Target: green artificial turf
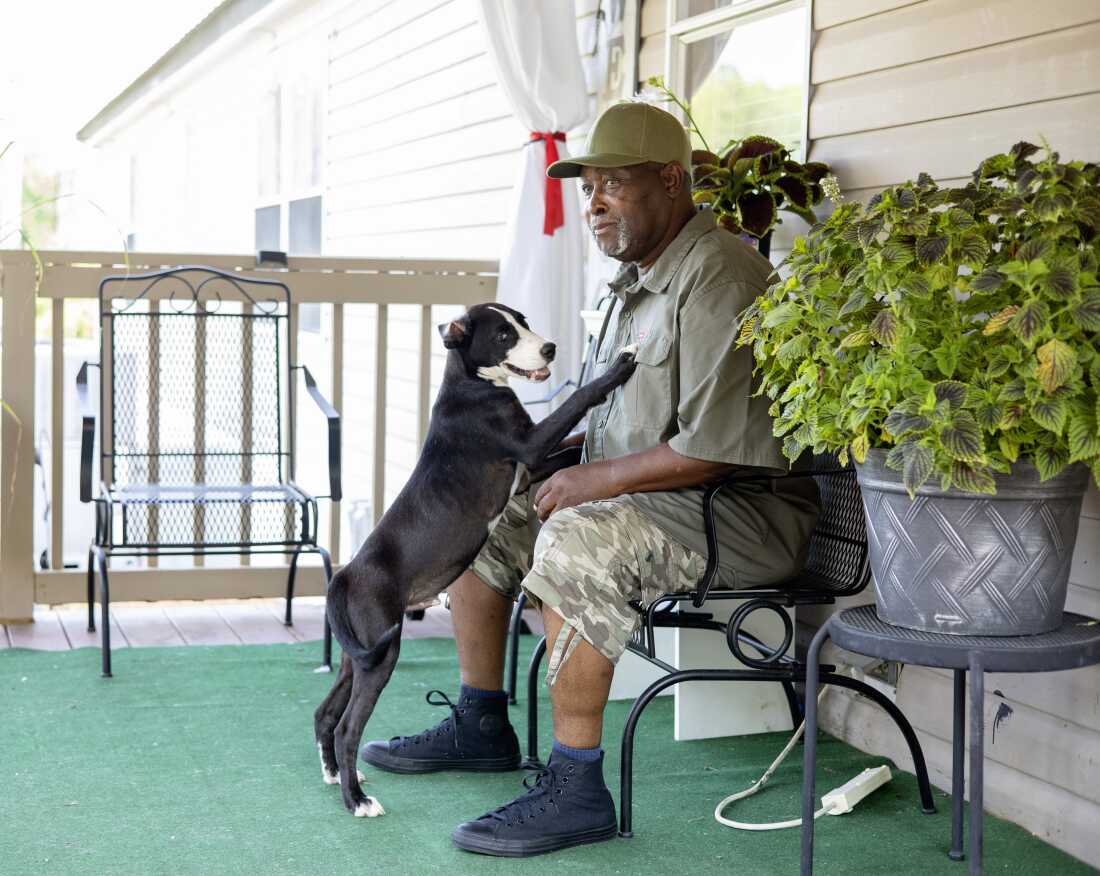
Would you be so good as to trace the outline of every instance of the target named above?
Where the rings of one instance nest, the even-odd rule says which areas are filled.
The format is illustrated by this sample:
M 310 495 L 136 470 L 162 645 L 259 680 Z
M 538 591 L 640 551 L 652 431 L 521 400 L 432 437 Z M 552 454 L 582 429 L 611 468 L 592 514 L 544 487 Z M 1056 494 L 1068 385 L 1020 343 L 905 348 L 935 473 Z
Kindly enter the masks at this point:
M 716 800 L 753 782 L 785 743 L 786 734 L 674 743 L 670 698 L 655 701 L 642 720 L 635 762 L 635 836 L 519 862 L 471 855 L 452 848 L 449 835 L 456 824 L 501 804 L 521 790 L 522 772 L 488 775 L 452 774 L 399 777 L 368 768 L 368 791 L 384 802 L 386 817 L 357 820 L 342 809 L 338 787 L 323 785 L 312 733 L 312 710 L 327 691 L 332 676 L 313 673 L 320 648 L 314 644 L 119 650 L 115 655 L 115 679 L 99 678 L 99 651 L 48 652 L 0 651 L 0 874 L 391 874 L 454 873 L 607 874 L 744 872 L 760 876 L 797 873 L 799 831 L 748 833 L 721 827 L 711 817 Z M 937 791 L 938 815 L 920 815 L 914 779 L 895 771 L 895 779 L 848 815 L 818 821 L 816 871 L 823 874 L 964 874 L 966 865 L 947 860 L 950 801 Z M 452 640 L 411 640 L 366 732 L 370 739 L 418 731 L 443 717 L 443 711 L 423 702 L 431 688 L 458 689 Z M 1069 874 L 1095 872 L 1009 823 L 986 817 L 986 873 Z M 761 793 L 734 810 L 734 818 L 759 821 L 792 818 L 798 810 L 801 763 L 796 750 Z M 820 748 L 818 789 L 827 790 L 880 761 L 824 736 Z M 618 740 L 628 704 L 612 703 L 607 712 L 607 779 L 617 798 Z M 513 706 L 513 720 L 525 740 L 525 709 Z

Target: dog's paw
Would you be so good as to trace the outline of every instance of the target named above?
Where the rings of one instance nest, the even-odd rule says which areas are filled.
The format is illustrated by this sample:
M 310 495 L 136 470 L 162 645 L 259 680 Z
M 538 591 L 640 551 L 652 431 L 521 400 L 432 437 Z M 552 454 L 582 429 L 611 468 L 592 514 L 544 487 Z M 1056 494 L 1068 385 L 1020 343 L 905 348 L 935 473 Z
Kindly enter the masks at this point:
M 323 782 L 327 785 L 338 785 L 340 782 L 339 774 L 330 772 L 322 766 L 322 776 Z
M 618 352 L 618 357 L 623 357 L 628 356 L 632 358 L 636 356 L 639 348 L 639 344 L 635 343 L 624 346 Z
M 366 817 L 371 818 L 384 815 L 385 811 L 380 802 L 375 798 L 368 796 L 365 800 L 357 804 L 353 814 L 357 817 Z

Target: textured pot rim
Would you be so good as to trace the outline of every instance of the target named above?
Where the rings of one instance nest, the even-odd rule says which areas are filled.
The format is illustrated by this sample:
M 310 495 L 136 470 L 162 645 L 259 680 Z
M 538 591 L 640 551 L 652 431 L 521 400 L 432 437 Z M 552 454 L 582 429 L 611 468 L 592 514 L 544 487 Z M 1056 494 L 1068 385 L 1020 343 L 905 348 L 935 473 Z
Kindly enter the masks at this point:
M 1038 469 L 1030 463 L 1018 461 L 1009 475 L 994 473 L 996 494 L 988 494 L 965 491 L 952 487 L 945 491 L 933 485 L 934 476 L 916 491 L 916 496 L 961 499 L 986 499 L 995 501 L 1024 500 L 1052 498 L 1083 497 L 1088 487 L 1090 471 L 1082 462 L 1072 463 L 1056 476 L 1044 482 L 1040 481 Z M 888 451 L 880 448 L 868 449 L 865 463 L 854 462 L 860 486 L 884 492 L 907 494 L 901 474 L 887 467 L 885 461 Z

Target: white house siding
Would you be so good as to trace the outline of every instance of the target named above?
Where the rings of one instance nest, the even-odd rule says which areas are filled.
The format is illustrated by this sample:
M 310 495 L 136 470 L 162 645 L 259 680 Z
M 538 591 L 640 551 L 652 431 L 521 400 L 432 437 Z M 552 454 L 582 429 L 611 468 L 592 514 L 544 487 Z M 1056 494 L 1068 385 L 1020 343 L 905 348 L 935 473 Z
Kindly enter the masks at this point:
M 477 0 L 375 0 L 344 5 L 332 20 L 329 51 L 325 145 L 325 251 L 330 254 L 385 257 L 500 258 L 521 152 L 531 135 L 512 115 L 499 86 L 480 24 Z M 420 339 L 419 307 L 389 307 L 385 503 L 391 502 L 411 472 L 418 453 L 417 368 Z M 592 32 L 596 19 L 597 0 L 577 0 L 578 37 L 587 66 L 592 67 Z M 346 430 L 344 448 L 365 459 L 372 458 L 370 428 Z M 374 332 L 372 309 L 356 313 L 344 331 Z M 373 361 L 356 370 L 364 402 L 373 390 Z M 432 393 L 439 386 L 444 356 L 438 344 L 432 354 Z M 583 138 L 584 127 L 568 133 L 571 144 Z M 439 308 L 432 320 L 450 317 Z
M 877 191 L 927 171 L 942 182 L 962 181 L 986 155 L 1005 150 L 1018 140 L 1044 137 L 1066 158 L 1100 160 L 1100 3 L 1088 0 L 815 0 L 810 115 L 810 158 L 831 163 L 850 199 L 866 200 Z M 990 675 L 986 683 L 986 808 L 1091 864 L 1100 866 L 1100 847 L 1094 839 L 1100 811 L 1100 667 L 1046 675 Z M 917 728 L 936 784 L 950 787 L 951 679 L 948 672 L 912 666 L 901 671 L 896 700 Z M 897 732 L 879 710 L 840 690 L 826 698 L 823 717 L 828 730 L 864 749 L 892 757 L 903 769 L 911 766 Z M 1100 617 L 1100 495 L 1093 484 L 1086 497 L 1071 574 L 1068 609 Z M 643 0 L 640 78 L 664 71 L 665 0 Z M 993 744 L 993 717 L 1002 701 L 1012 709 L 1012 716 L 1000 724 Z M 799 619 L 816 627 L 827 612 L 803 610 Z M 852 602 L 870 602 L 870 593 Z

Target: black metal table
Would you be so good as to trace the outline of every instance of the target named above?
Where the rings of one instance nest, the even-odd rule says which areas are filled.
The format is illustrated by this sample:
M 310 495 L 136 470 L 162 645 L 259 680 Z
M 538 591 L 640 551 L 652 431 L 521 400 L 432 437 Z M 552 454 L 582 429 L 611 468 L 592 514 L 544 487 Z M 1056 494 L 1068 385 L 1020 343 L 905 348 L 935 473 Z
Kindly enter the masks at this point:
M 952 837 L 949 857 L 956 861 L 964 858 L 962 831 L 964 787 L 964 752 L 966 673 L 971 673 L 970 708 L 970 764 L 969 873 L 982 873 L 984 732 L 983 709 L 985 671 L 1021 673 L 1059 671 L 1100 663 L 1100 620 L 1065 612 L 1062 627 L 1050 633 L 1016 637 L 960 636 L 930 633 L 895 626 L 879 620 L 873 604 L 840 612 L 829 619 L 816 634 L 809 649 L 806 678 L 805 713 L 806 722 L 802 816 L 801 874 L 812 874 L 817 722 L 817 695 L 821 649 L 827 637 L 840 647 L 859 654 L 912 664 L 952 669 L 954 673 L 954 711 L 952 779 Z

